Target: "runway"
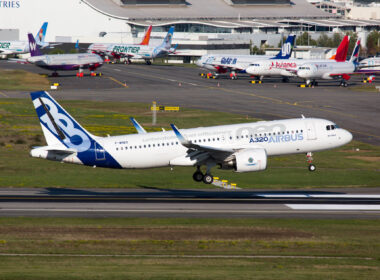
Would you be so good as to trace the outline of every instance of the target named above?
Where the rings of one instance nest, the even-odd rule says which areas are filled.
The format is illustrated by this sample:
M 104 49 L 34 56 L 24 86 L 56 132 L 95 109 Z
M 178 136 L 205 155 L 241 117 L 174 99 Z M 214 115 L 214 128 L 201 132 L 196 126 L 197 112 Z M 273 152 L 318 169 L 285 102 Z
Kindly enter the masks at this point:
M 293 80 L 289 83 L 282 83 L 280 79 L 265 79 L 263 84 L 253 85 L 248 82 L 252 79 L 242 74 L 238 80 L 233 81 L 225 77 L 216 80 L 200 78 L 198 68 L 178 66 L 143 65 L 139 64 L 129 65 L 116 64 L 114 65 L 104 65 L 100 70 L 104 75 L 100 77 L 89 77 L 79 78 L 75 77 L 75 72 L 61 73 L 61 77 L 49 79 L 53 82 L 57 82 L 61 84 L 59 91 L 50 91 L 57 100 L 65 99 L 141 102 L 150 103 L 154 101 L 161 105 L 171 105 L 234 113 L 245 115 L 266 120 L 289 118 L 297 118 L 301 116 L 322 118 L 332 120 L 342 127 L 350 130 L 353 134 L 355 140 L 378 145 L 380 141 L 380 125 L 378 121 L 380 114 L 378 109 L 380 93 L 363 91 L 354 88 L 362 85 L 359 78 L 354 78 L 349 81 L 350 86 L 346 88 L 337 87 L 339 81 L 322 81 L 318 87 L 312 88 L 298 88 L 299 80 Z M 23 69 L 38 73 L 50 73 L 31 65 L 14 64 L 1 61 L 0 68 L 17 69 Z M 26 92 L 2 91 L 0 98 L 30 98 Z
M 273 191 L 260 190 L 256 191 L 248 190 L 225 191 L 221 190 L 188 190 L 130 189 L 126 190 L 114 189 L 61 189 L 57 188 L 37 189 L 12 189 L 2 188 L 0 192 L 0 217 L 127 217 L 176 218 L 305 218 L 346 219 L 351 218 L 380 219 L 380 188 L 353 190 L 331 190 L 299 191 L 295 190 Z

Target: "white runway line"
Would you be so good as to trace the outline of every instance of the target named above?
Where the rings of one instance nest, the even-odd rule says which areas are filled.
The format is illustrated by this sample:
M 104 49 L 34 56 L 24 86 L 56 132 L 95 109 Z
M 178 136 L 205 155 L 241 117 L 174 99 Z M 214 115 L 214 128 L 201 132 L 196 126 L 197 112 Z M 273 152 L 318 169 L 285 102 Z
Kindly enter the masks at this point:
M 361 198 L 370 199 L 380 198 L 380 195 L 373 195 L 363 194 L 365 195 L 357 194 L 260 194 L 256 196 L 258 196 L 268 198 L 349 198 L 353 199 L 354 198 L 358 198 L 363 199 Z
M 380 209 L 380 205 L 368 205 L 342 204 L 286 204 L 284 205 L 294 210 L 319 210 L 323 211 L 324 210 L 348 210 L 375 211 L 379 211 Z
M 121 71 L 120 69 L 116 69 L 115 67 L 114 71 L 122 72 Z

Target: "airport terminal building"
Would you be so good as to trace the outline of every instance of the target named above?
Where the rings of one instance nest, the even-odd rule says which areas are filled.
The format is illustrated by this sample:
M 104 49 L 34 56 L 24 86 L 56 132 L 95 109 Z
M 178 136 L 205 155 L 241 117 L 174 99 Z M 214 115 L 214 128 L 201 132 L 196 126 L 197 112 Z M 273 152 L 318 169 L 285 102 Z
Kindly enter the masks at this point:
M 0 17 L 2 18 L 0 30 L 0 40 L 26 40 L 28 32 L 35 33 L 44 21 L 48 21 L 49 25 L 46 39 L 50 41 L 67 42 L 74 42 L 78 40 L 83 43 L 102 42 L 127 43 L 139 42 L 147 26 L 153 25 L 152 40 L 157 40 L 163 37 L 171 25 L 175 25 L 174 43 L 178 43 L 182 53 L 194 56 L 199 56 L 211 52 L 215 53 L 233 49 L 233 52 L 245 54 L 249 52 L 249 46 L 266 44 L 276 46 L 283 36 L 293 33 L 300 33 L 307 31 L 313 34 L 351 31 L 366 32 L 380 29 L 380 20 L 353 20 L 343 19 L 319 9 L 315 7 L 305 0 L 64 0 L 10 0 L 0 2 Z

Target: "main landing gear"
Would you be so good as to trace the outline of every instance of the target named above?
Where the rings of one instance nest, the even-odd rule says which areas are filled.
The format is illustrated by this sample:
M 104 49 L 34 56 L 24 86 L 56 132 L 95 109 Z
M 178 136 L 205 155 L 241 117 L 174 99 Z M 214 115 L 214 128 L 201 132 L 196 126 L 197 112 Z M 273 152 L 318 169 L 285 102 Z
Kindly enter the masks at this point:
M 340 86 L 343 87 L 347 87 L 348 85 L 347 81 L 346 80 L 342 80 L 340 83 Z
M 153 64 L 152 63 L 150 60 L 146 60 L 146 64 L 149 65 Z
M 318 82 L 314 80 L 310 81 L 311 80 L 307 80 L 306 83 L 306 85 L 311 87 L 316 86 L 318 86 Z
M 206 174 L 203 174 L 200 169 L 200 166 L 197 166 L 197 169 L 193 175 L 193 177 L 194 181 L 198 182 L 202 182 L 202 180 L 205 184 L 209 184 L 213 183 L 214 178 L 213 177 L 209 172 L 206 172 Z
M 312 163 L 313 159 L 312 156 L 312 152 L 308 152 L 307 155 L 306 155 L 309 166 L 308 169 L 311 173 L 312 172 L 316 170 L 316 166 Z

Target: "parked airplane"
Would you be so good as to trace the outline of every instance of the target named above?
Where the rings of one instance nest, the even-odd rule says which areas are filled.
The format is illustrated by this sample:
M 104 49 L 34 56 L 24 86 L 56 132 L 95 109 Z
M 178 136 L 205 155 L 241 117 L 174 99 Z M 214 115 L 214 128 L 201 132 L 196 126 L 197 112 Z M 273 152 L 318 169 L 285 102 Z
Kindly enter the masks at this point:
M 22 54 L 29 53 L 29 46 L 28 41 L 0 41 L 0 54 L 4 55 L 17 54 Z M 35 40 L 38 45 L 44 48 L 44 47 L 49 46 L 49 43 L 45 42 L 45 37 L 48 25 L 49 24 L 45 21 L 37 33 L 35 37 Z
M 332 61 L 341 62 L 345 62 L 348 50 L 349 44 L 349 37 L 345 36 L 338 47 L 335 55 L 333 60 L 329 59 L 309 60 L 311 59 L 270 59 L 260 60 L 255 62 L 250 66 L 246 69 L 246 72 L 252 75 L 257 77 L 261 80 L 265 77 L 275 77 L 282 76 L 284 83 L 288 81 L 290 77 L 297 77 L 296 70 L 302 65 L 306 63 L 323 62 Z
M 29 46 L 31 57 L 26 59 L 27 63 L 32 63 L 39 67 L 50 70 L 54 71 L 53 75 L 58 75 L 57 71 L 75 70 L 79 70 L 78 76 L 83 78 L 83 69 L 89 69 L 92 77 L 94 75 L 93 71 L 102 66 L 104 60 L 99 56 L 95 54 L 83 53 L 68 54 L 48 55 L 44 55 L 40 52 L 39 48 L 34 39 L 32 35 L 29 32 L 28 36 L 29 42 Z
M 192 178 L 198 182 L 202 181 L 207 184 L 213 183 L 211 168 L 218 166 L 222 169 L 230 169 L 239 172 L 249 172 L 265 170 L 267 166 L 267 157 L 287 154 L 306 153 L 310 163 L 309 170 L 313 172 L 316 168 L 311 162 L 311 156 L 312 152 L 335 148 L 349 143 L 352 139 L 351 133 L 339 127 L 334 123 L 328 120 L 312 118 L 290 119 L 195 128 L 178 130 L 176 126 L 172 125 L 173 131 L 167 131 L 103 137 L 94 136 L 85 129 L 73 118 L 45 91 L 31 92 L 31 97 L 39 119 L 48 146 L 34 147 L 30 153 L 32 157 L 96 167 L 117 168 L 149 168 L 171 166 L 193 166 L 197 168 Z M 206 173 L 201 172 L 201 166 L 206 166 Z
M 372 57 L 360 61 L 359 66 L 360 64 L 361 68 L 358 72 L 366 74 L 367 73 L 380 75 L 380 57 Z
M 91 44 L 88 48 L 88 51 L 99 55 L 103 57 L 110 55 L 107 51 L 111 46 L 116 45 L 112 43 L 93 43 L 95 44 Z M 152 28 L 152 25 L 150 25 L 146 31 L 144 36 L 143 39 L 140 44 L 129 44 L 128 46 L 132 47 L 136 47 L 145 45 L 149 45 Z M 119 58 L 121 57 L 115 54 L 114 58 Z
M 348 61 L 334 61 L 310 62 L 303 64 L 295 70 L 289 70 L 295 72 L 297 76 L 305 80 L 306 84 L 317 85 L 316 80 L 320 79 L 327 80 L 337 79 L 341 79 L 340 85 L 346 87 L 348 86 L 347 82 L 351 77 L 351 75 L 357 74 L 357 72 L 361 67 L 358 62 L 358 58 L 360 47 L 360 38 L 357 41 L 350 60 Z
M 118 57 L 116 56 L 128 58 L 128 62 L 131 58 L 144 59 L 147 65 L 151 65 L 151 59 L 163 57 L 167 56 L 169 54 L 174 53 L 176 48 L 172 48 L 171 44 L 174 31 L 174 25 L 169 30 L 163 41 L 160 45 L 156 46 L 145 45 L 137 46 L 133 46 L 125 44 L 113 44 L 107 48 L 107 53 L 113 56 Z
M 230 79 L 237 79 L 236 73 L 245 73 L 247 68 L 254 63 L 259 60 L 284 59 L 289 59 L 292 53 L 296 35 L 289 35 L 286 41 L 279 52 L 276 56 L 256 55 L 244 55 L 222 54 L 215 54 L 203 55 L 198 61 L 197 59 L 196 65 L 207 70 L 214 71 L 216 77 L 223 73 L 231 72 Z

